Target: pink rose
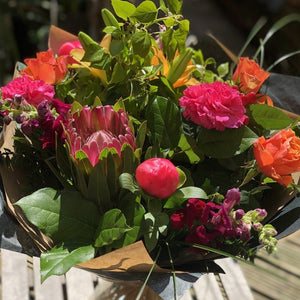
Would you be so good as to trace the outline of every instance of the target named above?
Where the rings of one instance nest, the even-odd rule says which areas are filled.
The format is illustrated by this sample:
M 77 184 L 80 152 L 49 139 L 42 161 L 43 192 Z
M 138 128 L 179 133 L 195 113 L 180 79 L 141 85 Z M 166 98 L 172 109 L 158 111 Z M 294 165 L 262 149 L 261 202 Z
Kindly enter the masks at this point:
M 183 115 L 186 119 L 190 119 L 195 123 L 209 129 L 214 128 L 221 131 L 227 128 L 237 128 L 248 122 L 248 117 L 245 115 L 246 111 L 243 105 L 243 98 L 239 91 L 235 88 L 230 86 L 227 83 L 217 82 L 207 83 L 188 87 L 184 92 L 184 96 L 179 99 L 180 106 L 185 108 Z
M 147 160 L 140 164 L 136 170 L 136 179 L 141 188 L 150 195 L 160 198 L 166 198 L 172 195 L 176 189 L 178 185 L 179 181 L 179 174 L 175 166 L 168 159 L 160 158 L 152 158 Z

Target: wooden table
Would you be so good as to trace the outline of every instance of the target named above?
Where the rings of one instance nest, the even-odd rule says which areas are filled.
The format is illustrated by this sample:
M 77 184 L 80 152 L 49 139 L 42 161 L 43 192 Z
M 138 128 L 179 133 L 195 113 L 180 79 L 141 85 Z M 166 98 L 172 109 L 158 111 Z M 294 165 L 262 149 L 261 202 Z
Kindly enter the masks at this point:
M 49 278 L 42 284 L 40 284 L 39 265 L 39 258 L 34 257 L 30 257 L 24 254 L 1 249 L 1 292 L 3 300 L 96 300 L 113 299 L 111 298 L 104 298 L 104 294 L 111 294 L 111 290 L 123 283 L 112 283 L 87 271 L 77 268 L 73 268 L 64 276 L 53 276 Z M 180 300 L 188 300 L 201 299 L 210 300 L 253 300 L 252 294 L 239 265 L 232 259 L 227 258 L 216 261 L 226 273 L 218 275 L 211 274 L 206 274 L 200 277 L 193 286 L 191 290 L 187 291 Z M 134 288 L 140 288 L 138 284 Z M 131 297 L 127 299 L 133 300 Z

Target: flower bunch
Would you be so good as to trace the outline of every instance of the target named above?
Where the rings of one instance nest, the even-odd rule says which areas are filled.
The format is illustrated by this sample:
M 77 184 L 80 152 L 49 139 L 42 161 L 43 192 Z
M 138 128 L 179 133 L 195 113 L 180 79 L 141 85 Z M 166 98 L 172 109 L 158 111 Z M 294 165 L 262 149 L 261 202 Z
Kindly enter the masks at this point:
M 218 66 L 213 58 L 204 59 L 202 51 L 185 46 L 190 23 L 181 14 L 182 1 L 160 1 L 159 8 L 153 1 L 144 1 L 137 6 L 127 1 L 111 0 L 114 13 L 106 9 L 102 10 L 104 38 L 99 43 L 81 31 L 76 37 L 54 27 L 50 29 L 49 49 L 24 62 L 15 78 L 1 89 L 0 110 L 5 126 L 14 126 L 18 138 L 14 139 L 14 154 L 22 156 L 25 150 L 37 153 L 36 159 L 47 163 L 39 172 L 51 171 L 57 180 L 56 185 L 49 183 L 23 197 L 17 202 L 30 222 L 53 240 L 54 247 L 41 255 L 42 279 L 65 272 L 74 265 L 142 240 L 150 254 L 156 254 L 162 247 L 178 248 L 205 253 L 209 251 L 248 258 L 253 256 L 257 247 L 262 244 L 270 253 L 276 249 L 276 228 L 265 222 L 273 216 L 267 216 L 266 201 L 270 190 L 278 188 L 293 194 L 300 187 L 293 181 L 292 174 L 300 171 L 300 142 L 298 125 L 283 112 L 275 107 L 269 97 L 260 93 L 260 88 L 269 75 L 256 61 L 247 57 L 240 57 L 232 75 L 228 62 Z M 281 204 L 273 199 L 275 212 Z M 37 163 L 31 162 L 34 169 Z

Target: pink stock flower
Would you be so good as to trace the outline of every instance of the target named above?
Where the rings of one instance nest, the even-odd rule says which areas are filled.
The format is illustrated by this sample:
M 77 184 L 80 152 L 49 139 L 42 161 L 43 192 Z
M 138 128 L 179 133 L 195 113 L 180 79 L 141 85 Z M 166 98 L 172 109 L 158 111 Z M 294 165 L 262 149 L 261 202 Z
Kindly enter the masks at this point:
M 183 228 L 185 223 L 186 223 L 186 216 L 185 211 L 184 209 L 180 209 L 173 214 L 170 219 L 171 221 L 172 227 L 175 229 L 179 229 Z
M 53 116 L 53 115 L 47 102 L 45 101 L 40 103 L 40 104 L 37 108 L 38 113 L 39 117 L 39 126 L 43 129 L 44 133 L 40 140 L 43 142 L 42 148 L 51 147 L 55 147 L 55 142 L 56 134 L 59 139 L 64 140 L 65 138 L 63 126 L 66 126 L 68 118 L 68 114 L 72 106 L 72 105 L 65 103 L 58 99 L 53 99 L 51 105 L 55 110 L 58 116 Z
M 145 161 L 138 166 L 136 170 L 136 179 L 141 188 L 150 195 L 160 198 L 166 198 L 172 195 L 176 189 L 178 185 L 179 181 L 179 174 L 175 166 L 168 159 L 160 158 L 152 158 Z
M 238 204 L 240 202 L 241 194 L 238 189 L 234 188 L 227 191 L 226 197 L 223 203 L 224 206 L 227 211 L 228 212 L 232 210 L 234 206 Z
M 222 83 L 217 81 L 212 83 L 206 83 L 188 87 L 184 92 L 184 96 L 179 99 L 180 106 L 185 108 L 183 115 L 186 119 L 190 119 L 195 123 L 209 129 L 214 128 L 221 131 L 227 128 L 237 128 L 248 122 L 248 117 L 245 115 L 246 111 L 243 105 L 243 97 L 237 89 L 228 85 L 227 83 Z
M 81 150 L 86 153 L 92 165 L 95 166 L 99 159 L 101 152 L 106 148 L 114 148 L 120 156 L 123 144 L 128 144 L 135 150 L 136 146 L 135 145 L 134 135 L 129 125 L 129 119 L 125 112 L 121 108 L 118 112 L 114 110 L 112 106 L 106 105 L 108 106 L 97 106 L 91 109 L 90 107 L 84 106 L 80 112 L 73 114 L 73 118 L 66 127 L 66 131 L 69 137 L 69 141 L 72 155 L 75 159 L 76 155 L 76 152 Z
M 5 86 L 1 88 L 2 94 L 3 99 L 13 99 L 17 95 L 22 96 L 27 102 L 27 103 L 36 107 L 43 101 L 46 100 L 50 103 L 53 99 L 55 93 L 53 85 L 46 84 L 43 80 L 30 80 L 28 76 L 25 73 L 22 77 L 17 77 Z

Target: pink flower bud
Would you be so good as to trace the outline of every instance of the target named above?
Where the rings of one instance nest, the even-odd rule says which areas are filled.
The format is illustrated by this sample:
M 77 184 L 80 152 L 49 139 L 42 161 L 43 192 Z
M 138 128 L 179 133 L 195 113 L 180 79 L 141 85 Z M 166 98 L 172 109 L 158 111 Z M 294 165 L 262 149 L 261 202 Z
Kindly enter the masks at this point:
M 172 195 L 176 189 L 178 185 L 179 181 L 179 174 L 175 166 L 168 159 L 160 158 L 153 158 L 147 160 L 140 164 L 136 170 L 136 179 L 141 188 L 150 195 L 160 198 L 166 198 Z
M 67 42 L 62 45 L 59 50 L 58 55 L 60 56 L 65 55 L 69 55 L 71 50 L 76 49 L 81 49 L 83 48 L 79 40 L 78 40 L 71 42 Z

